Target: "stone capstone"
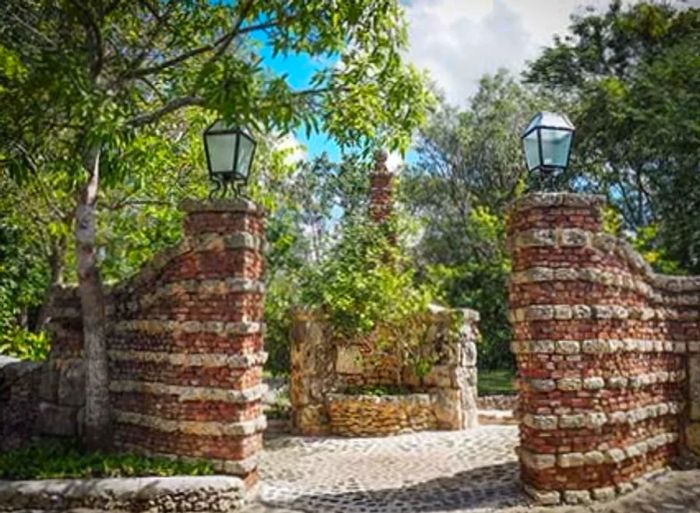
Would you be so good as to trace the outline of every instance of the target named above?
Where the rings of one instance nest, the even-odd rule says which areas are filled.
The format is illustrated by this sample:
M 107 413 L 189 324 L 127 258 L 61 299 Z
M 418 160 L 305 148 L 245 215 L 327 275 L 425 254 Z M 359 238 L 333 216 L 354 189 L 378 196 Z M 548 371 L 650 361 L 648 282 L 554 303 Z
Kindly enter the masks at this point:
M 239 509 L 243 506 L 245 497 L 245 485 L 241 479 L 228 476 L 192 476 L 188 477 L 158 477 L 64 480 L 0 481 L 0 511 L 12 511 L 21 509 L 62 511 L 82 508 L 105 511 L 129 511 L 135 513 L 184 513 L 194 511 L 226 512 Z

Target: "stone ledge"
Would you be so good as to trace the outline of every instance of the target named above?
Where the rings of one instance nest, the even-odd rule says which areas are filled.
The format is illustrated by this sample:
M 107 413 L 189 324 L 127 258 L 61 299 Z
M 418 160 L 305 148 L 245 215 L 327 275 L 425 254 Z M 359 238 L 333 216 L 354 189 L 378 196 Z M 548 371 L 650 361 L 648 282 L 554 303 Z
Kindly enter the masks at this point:
M 622 270 L 610 271 L 594 267 L 586 267 L 574 268 L 570 267 L 560 268 L 555 268 L 543 266 L 534 266 L 527 269 L 512 273 L 509 279 L 512 284 L 524 284 L 566 281 L 581 281 L 629 290 L 633 291 L 649 298 L 656 303 L 677 306 L 691 306 L 700 305 L 700 295 L 688 293 L 697 292 L 694 282 L 697 278 L 688 277 L 674 278 L 661 275 L 655 275 L 656 284 L 666 280 L 680 280 L 681 285 L 675 286 L 674 295 L 662 294 L 644 278 Z M 667 282 L 667 288 L 672 287 Z
M 641 475 L 641 476 L 614 486 L 595 488 L 588 490 L 539 490 L 527 484 L 523 485 L 524 490 L 538 505 L 547 506 L 554 506 L 564 503 L 573 505 L 582 504 L 589 504 L 594 501 L 597 502 L 604 502 L 612 500 L 619 496 L 630 492 L 637 488 L 646 484 L 651 480 L 669 471 L 670 467 L 661 467 L 663 468 L 654 469 Z
M 700 352 L 700 341 L 679 341 L 632 339 L 587 339 L 585 340 L 527 340 L 515 341 L 511 343 L 511 350 L 516 354 L 557 354 L 561 355 L 586 354 L 608 354 L 625 352 L 640 353 L 671 353 Z
M 136 513 L 146 512 L 153 513 L 202 511 L 223 512 L 242 508 L 245 498 L 245 485 L 241 479 L 229 476 L 179 476 L 175 477 L 158 477 L 13 481 L 0 481 L 0 511 L 31 509 L 63 511 L 73 508 L 88 508 L 106 511 L 130 511 Z
M 378 396 L 358 394 L 329 393 L 325 396 L 328 403 L 333 403 L 349 401 L 361 403 L 382 404 L 418 404 L 427 405 L 431 403 L 431 396 L 427 393 L 416 393 L 397 395 L 388 395 Z
M 198 421 L 169 419 L 157 416 L 124 411 L 114 409 L 113 413 L 114 419 L 117 423 L 136 425 L 167 433 L 178 433 L 201 436 L 212 436 L 216 437 L 223 436 L 249 436 L 263 431 L 266 426 L 266 417 L 262 415 L 251 421 L 231 422 L 207 421 Z
M 523 424 L 536 429 L 544 430 L 575 429 L 588 428 L 595 429 L 607 424 L 614 425 L 622 424 L 633 425 L 646 420 L 668 415 L 677 415 L 683 411 L 684 403 L 675 401 L 668 401 L 625 410 L 618 410 L 610 412 L 601 412 L 575 413 L 556 415 L 549 415 L 527 414 L 523 415 L 522 420 Z
M 239 369 L 244 369 L 265 364 L 268 355 L 265 351 L 252 354 L 241 354 L 197 353 L 176 353 L 132 350 L 109 350 L 108 355 L 110 360 L 119 361 L 162 363 L 175 366 L 186 366 L 212 368 L 224 367 Z
M 242 198 L 234 199 L 220 199 L 200 200 L 186 199 L 181 202 L 180 208 L 188 213 L 219 212 L 244 212 L 249 213 L 264 214 L 264 209 L 252 201 Z
M 683 277 L 658 274 L 651 267 L 634 249 L 627 241 L 608 234 L 573 228 L 556 228 L 552 229 L 531 229 L 518 231 L 511 236 L 512 245 L 516 248 L 543 247 L 591 247 L 604 253 L 613 254 L 629 266 L 632 270 L 641 275 L 652 287 L 674 293 L 695 292 L 700 292 L 700 276 L 691 276 Z
M 554 192 L 550 193 L 543 193 L 529 194 L 522 197 L 517 200 L 514 205 L 514 210 L 520 212 L 534 208 L 560 207 L 600 207 L 606 205 L 606 198 L 602 195 L 577 194 L 562 192 Z
M 590 383 L 603 381 L 606 385 L 598 388 L 616 389 L 629 388 L 635 389 L 659 383 L 679 383 L 686 380 L 686 374 L 685 370 L 680 370 L 676 371 L 660 371 L 656 372 L 635 374 L 624 376 L 611 376 L 606 378 L 601 376 L 587 376 L 585 379 Z M 551 379 L 533 378 L 520 378 L 519 383 L 531 390 L 539 392 L 549 392 L 557 389 L 563 391 L 578 391 L 587 388 L 584 382 L 584 378 L 576 377 L 568 377 L 566 378 Z
M 191 279 L 166 283 L 157 287 L 153 292 L 144 293 L 138 300 L 138 305 L 133 301 L 134 306 L 148 307 L 165 298 L 177 297 L 184 293 L 213 294 L 221 295 L 235 293 L 254 293 L 263 294 L 265 291 L 265 286 L 262 281 L 245 278 L 228 278 L 219 280 L 214 279 L 196 280 Z
M 264 323 L 258 322 L 231 322 L 209 321 L 204 322 L 196 321 L 152 320 L 133 320 L 129 321 L 121 321 L 114 324 L 114 332 L 125 332 L 142 331 L 150 333 L 167 333 L 177 331 L 181 331 L 187 333 L 212 333 L 224 335 L 234 335 L 257 334 L 264 331 Z
M 179 401 L 216 401 L 234 403 L 244 403 L 256 401 L 262 399 L 268 388 L 265 384 L 242 390 L 235 390 L 222 388 L 170 385 L 165 383 L 128 380 L 111 380 L 110 385 L 110 392 L 134 392 L 158 395 L 176 395 Z
M 567 468 L 609 464 L 618 464 L 624 461 L 641 456 L 667 445 L 675 443 L 679 440 L 679 434 L 667 432 L 644 439 L 622 448 L 614 448 L 602 450 L 596 450 L 585 452 L 575 452 L 552 454 L 539 454 L 520 447 L 518 451 L 522 463 L 526 466 L 535 470 L 542 470 L 550 468 Z
M 553 321 L 562 321 L 591 319 L 598 320 L 625 320 L 629 319 L 646 321 L 653 320 L 695 320 L 700 319 L 700 312 L 694 310 L 679 312 L 669 308 L 629 307 L 617 305 L 595 304 L 540 304 L 517 308 L 508 311 L 511 322 L 538 321 L 544 320 Z
M 196 252 L 209 251 L 218 251 L 224 249 L 247 249 L 255 251 L 264 251 L 266 243 L 262 237 L 244 231 L 240 231 L 229 235 L 223 235 L 216 233 L 207 233 L 191 236 L 188 240 L 193 246 L 192 250 Z

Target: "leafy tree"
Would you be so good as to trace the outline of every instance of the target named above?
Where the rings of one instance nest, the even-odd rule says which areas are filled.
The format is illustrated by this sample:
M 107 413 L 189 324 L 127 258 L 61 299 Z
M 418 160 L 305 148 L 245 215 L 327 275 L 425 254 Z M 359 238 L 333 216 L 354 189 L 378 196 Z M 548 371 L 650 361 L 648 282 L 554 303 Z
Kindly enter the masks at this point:
M 700 226 L 694 213 L 700 204 L 700 103 L 700 9 L 664 3 L 642 2 L 626 7 L 616 0 L 602 14 L 592 11 L 573 19 L 569 34 L 556 40 L 530 67 L 526 74 L 528 80 L 567 99 L 577 128 L 575 157 L 582 179 L 578 185 L 593 191 L 606 194 L 622 215 L 625 229 L 645 242 L 656 266 L 664 268 L 680 267 L 691 272 L 700 272 Z M 649 238 L 650 229 L 655 235 Z
M 20 0 L 0 5 L 0 117 L 0 162 L 15 174 L 39 174 L 48 165 L 66 172 L 76 186 L 75 231 L 77 271 L 81 299 L 87 363 L 86 444 L 94 449 L 110 441 L 103 293 L 97 251 L 97 206 L 101 185 L 125 181 L 138 161 L 125 150 L 140 133 L 157 134 L 158 124 L 185 107 L 198 106 L 214 109 L 230 121 L 267 130 L 286 130 L 303 124 L 309 129 L 320 126 L 343 145 L 361 144 L 376 139 L 393 147 L 406 147 L 413 127 L 421 121 L 427 98 L 418 72 L 402 64 L 399 53 L 406 43 L 406 32 L 397 0 L 355 0 L 341 3 L 333 0 L 241 0 L 225 4 L 203 0 L 179 1 L 122 1 Z M 322 62 L 308 89 L 294 90 L 284 76 L 264 67 L 260 47 L 267 46 L 276 54 L 304 53 Z
M 505 247 L 505 221 L 509 205 L 523 191 L 525 179 L 520 135 L 533 113 L 541 109 L 541 103 L 506 72 L 502 71 L 492 76 L 485 76 L 465 109 L 459 109 L 442 102 L 420 134 L 417 149 L 418 162 L 407 169 L 401 196 L 408 209 L 423 222 L 423 235 L 415 250 L 418 260 L 423 268 L 423 277 L 439 284 L 449 306 L 474 308 L 480 311 L 483 342 L 480 346 L 479 365 L 483 368 L 494 368 L 512 365 L 509 348 L 510 330 L 507 314 L 507 290 L 506 281 L 510 266 Z
M 367 170 L 371 167 L 360 154 L 345 154 L 339 163 L 333 163 L 325 154 L 308 162 L 300 162 L 291 173 L 287 173 L 266 184 L 268 193 L 275 198 L 272 202 L 275 206 L 268 217 L 267 228 L 268 251 L 267 258 L 265 317 L 266 321 L 266 349 L 269 355 L 266 368 L 276 373 L 286 373 L 289 369 L 289 332 L 291 328 L 290 309 L 302 304 L 305 279 L 313 269 L 335 256 L 338 242 L 342 234 L 343 220 L 360 218 L 366 214 L 368 191 Z

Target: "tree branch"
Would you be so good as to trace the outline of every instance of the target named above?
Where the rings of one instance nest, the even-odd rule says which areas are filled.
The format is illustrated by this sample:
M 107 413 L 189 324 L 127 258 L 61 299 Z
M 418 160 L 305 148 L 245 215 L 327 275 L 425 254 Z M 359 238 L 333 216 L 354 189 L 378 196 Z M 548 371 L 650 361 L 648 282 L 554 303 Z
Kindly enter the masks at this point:
M 204 105 L 204 99 L 194 96 L 184 96 L 176 98 L 165 104 L 156 110 L 138 115 L 132 118 L 128 122 L 128 124 L 134 127 L 138 127 L 150 124 L 156 122 L 166 115 L 189 106 L 200 105 Z
M 241 31 L 241 26 L 249 11 L 253 4 L 253 0 L 248 0 L 241 10 L 238 20 L 232 29 L 224 34 L 214 41 L 193 49 L 153 66 L 134 70 L 125 74 L 124 78 L 128 79 L 141 77 L 159 72 L 174 66 L 199 55 L 213 51 L 216 51 L 212 59 L 218 58 Z

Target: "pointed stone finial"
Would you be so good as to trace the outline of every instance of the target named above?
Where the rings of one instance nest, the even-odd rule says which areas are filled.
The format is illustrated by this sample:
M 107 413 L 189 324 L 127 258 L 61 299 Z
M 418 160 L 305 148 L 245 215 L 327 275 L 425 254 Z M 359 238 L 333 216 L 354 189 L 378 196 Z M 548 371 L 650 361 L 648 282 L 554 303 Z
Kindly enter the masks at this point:
M 381 174 L 389 174 L 387 163 L 389 155 L 385 149 L 377 149 L 374 154 L 375 164 L 374 169 L 374 173 Z

